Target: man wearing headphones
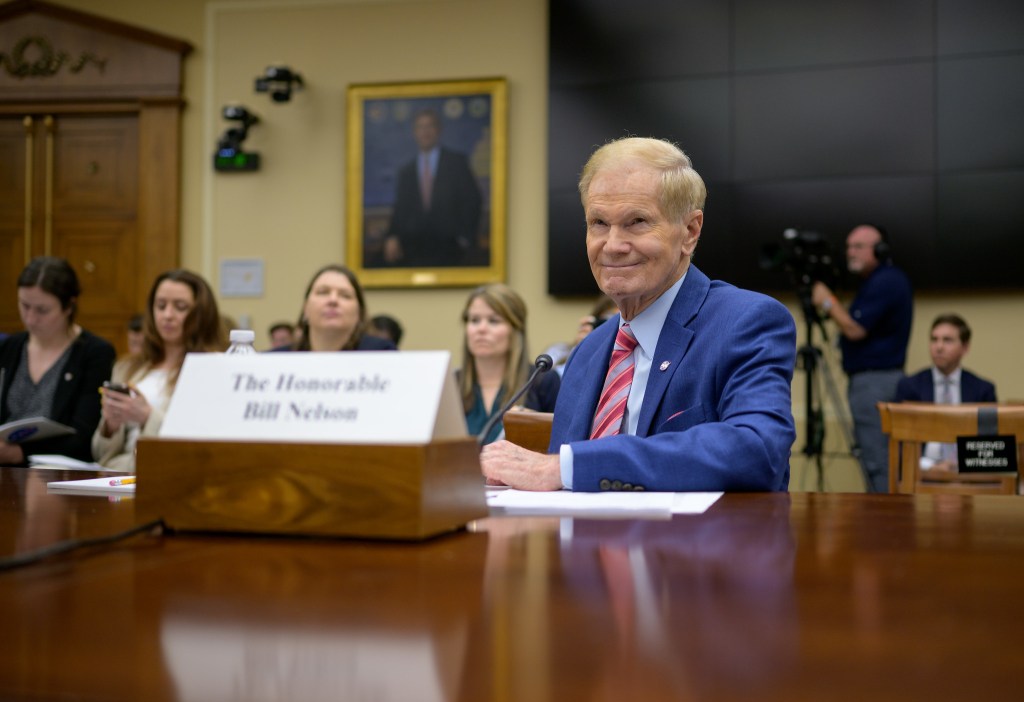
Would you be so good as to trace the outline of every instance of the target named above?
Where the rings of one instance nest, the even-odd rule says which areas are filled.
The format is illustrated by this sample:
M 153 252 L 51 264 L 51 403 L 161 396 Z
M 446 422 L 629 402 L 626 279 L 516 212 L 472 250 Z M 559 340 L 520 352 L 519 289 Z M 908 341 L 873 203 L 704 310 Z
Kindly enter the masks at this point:
M 814 282 L 811 299 L 819 309 L 836 323 L 841 334 L 840 345 L 843 357 L 843 367 L 848 376 L 848 398 L 859 452 L 858 456 L 868 492 L 888 492 L 888 439 L 882 432 L 876 402 L 895 400 L 897 384 L 902 379 L 912 322 L 913 304 L 910 281 L 904 272 L 892 263 L 885 229 L 875 225 L 865 224 L 854 228 L 846 238 L 847 269 L 863 280 L 848 310 L 839 302 L 833 292 L 822 281 Z

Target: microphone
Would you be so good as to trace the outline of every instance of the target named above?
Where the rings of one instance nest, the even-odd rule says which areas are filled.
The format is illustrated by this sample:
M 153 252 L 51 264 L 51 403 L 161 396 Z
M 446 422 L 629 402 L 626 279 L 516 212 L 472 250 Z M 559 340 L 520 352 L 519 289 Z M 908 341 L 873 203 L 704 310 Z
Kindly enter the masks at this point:
M 553 360 L 548 354 L 541 354 L 535 359 L 534 368 L 526 382 L 522 386 L 498 413 L 494 414 L 488 421 L 477 437 L 479 447 L 483 446 L 487 436 L 496 424 L 529 389 L 540 374 L 550 370 L 553 366 Z

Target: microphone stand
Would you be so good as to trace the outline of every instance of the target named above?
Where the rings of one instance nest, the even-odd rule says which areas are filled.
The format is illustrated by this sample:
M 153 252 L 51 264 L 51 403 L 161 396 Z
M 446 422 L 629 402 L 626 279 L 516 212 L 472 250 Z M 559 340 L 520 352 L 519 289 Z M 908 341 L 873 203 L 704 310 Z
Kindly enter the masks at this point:
M 528 379 L 499 412 L 493 415 L 487 422 L 482 430 L 477 437 L 478 445 L 482 448 L 488 435 L 493 428 L 514 405 L 529 389 L 540 374 L 551 369 L 553 365 L 553 360 L 548 354 L 541 354 L 536 359 L 534 363 L 534 368 Z

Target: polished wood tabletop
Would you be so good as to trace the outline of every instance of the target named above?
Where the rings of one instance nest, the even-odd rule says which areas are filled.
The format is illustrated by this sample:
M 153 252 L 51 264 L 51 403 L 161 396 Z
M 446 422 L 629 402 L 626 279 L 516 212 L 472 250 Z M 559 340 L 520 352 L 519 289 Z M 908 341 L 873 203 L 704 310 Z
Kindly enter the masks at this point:
M 52 557 L 32 565 L 0 572 L 0 700 L 285 700 L 544 701 L 587 700 L 1019 700 L 1024 673 L 1024 497 L 796 494 L 728 494 L 702 515 L 678 515 L 667 521 L 494 517 L 472 523 L 467 530 L 418 543 L 196 534 L 145 534 L 111 545 Z M 0 468 L 0 555 L 20 554 L 67 539 L 106 536 L 134 525 L 133 500 L 48 494 L 46 481 L 90 477 L 77 472 Z

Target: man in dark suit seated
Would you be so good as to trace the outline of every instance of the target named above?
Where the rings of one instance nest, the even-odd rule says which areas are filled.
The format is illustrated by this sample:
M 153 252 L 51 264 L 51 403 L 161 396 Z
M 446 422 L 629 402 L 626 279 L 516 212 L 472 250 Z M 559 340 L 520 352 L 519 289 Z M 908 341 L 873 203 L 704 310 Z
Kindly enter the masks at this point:
M 710 279 L 690 262 L 702 231 L 705 185 L 681 149 L 663 140 L 626 138 L 599 148 L 584 167 L 579 186 L 586 222 L 586 250 L 595 279 L 620 312 L 583 339 L 568 359 L 555 409 L 548 455 L 532 452 L 503 440 L 483 447 L 480 465 L 489 481 L 532 490 L 766 491 L 788 489 L 790 449 L 795 438 L 790 386 L 795 360 L 795 323 L 788 309 L 772 298 Z
M 929 349 L 933 366 L 903 379 L 897 385 L 897 401 L 943 402 L 949 404 L 984 402 L 997 402 L 994 384 L 962 368 L 961 363 L 970 348 L 971 330 L 965 320 L 956 314 L 944 314 L 938 316 L 932 323 Z M 951 393 L 950 400 L 942 398 L 947 386 Z
M 929 350 L 933 366 L 898 381 L 896 401 L 935 402 L 945 404 L 954 404 L 997 401 L 994 384 L 961 367 L 962 359 L 970 349 L 971 329 L 963 318 L 955 314 L 944 314 L 936 317 L 931 326 Z M 952 469 L 956 460 L 955 445 L 928 443 L 921 461 L 921 469 L 941 468 Z

